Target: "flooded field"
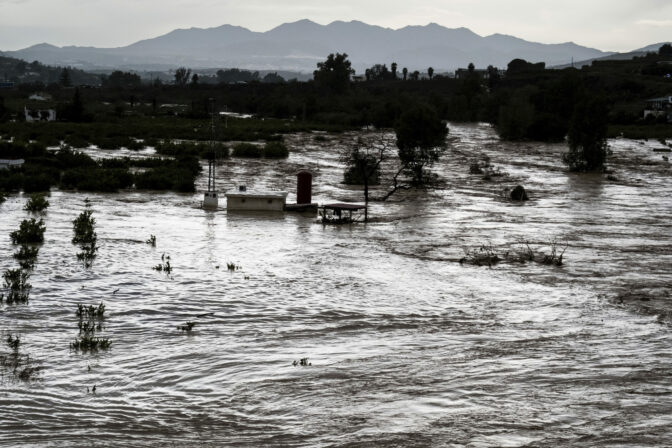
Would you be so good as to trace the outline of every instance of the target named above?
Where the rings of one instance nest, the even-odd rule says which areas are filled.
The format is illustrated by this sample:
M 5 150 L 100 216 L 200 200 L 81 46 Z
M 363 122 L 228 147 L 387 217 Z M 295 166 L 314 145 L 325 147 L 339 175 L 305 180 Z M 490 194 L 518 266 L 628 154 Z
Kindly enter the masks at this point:
M 435 170 L 446 183 L 433 191 L 401 193 L 371 207 L 372 223 L 325 227 L 310 216 L 207 212 L 197 208 L 203 196 L 129 191 L 111 195 L 53 191 L 45 218 L 47 231 L 31 281 L 33 287 L 28 304 L 0 306 L 0 330 L 21 335 L 22 349 L 43 367 L 35 381 L 19 382 L 3 371 L 0 386 L 0 446 L 286 446 L 651 447 L 672 446 L 672 344 L 670 291 L 672 287 L 672 189 L 670 164 L 652 149 L 661 144 L 620 139 L 610 141 L 612 176 L 566 174 L 559 158 L 566 145 L 502 144 L 489 126 L 450 125 L 449 149 Z M 362 200 L 361 189 L 341 184 L 343 169 L 338 152 L 356 136 L 349 134 L 337 136 L 293 135 L 286 139 L 293 151 L 288 161 L 226 160 L 218 170 L 219 191 L 245 183 L 249 189 L 287 188 L 293 202 L 296 170 L 307 167 L 315 172 L 313 199 L 321 202 Z M 460 263 L 467 249 L 487 244 L 503 256 L 528 245 L 537 253 L 548 253 L 554 239 L 565 252 L 562 266 L 504 261 L 489 268 Z M 69 349 L 77 333 L 77 303 L 94 304 L 106 303 L 103 335 L 113 343 L 109 351 L 86 355 Z M 75 258 L 79 248 L 72 244 L 72 221 L 84 208 L 88 196 L 97 225 L 99 252 L 91 270 Z M 29 214 L 23 208 L 27 197 L 13 195 L 0 208 L 0 271 L 15 267 L 9 235 Z M 488 180 L 469 173 L 469 164 L 485 157 L 505 174 Z M 522 183 L 531 197 L 525 204 L 507 201 L 501 191 Z M 163 255 L 171 257 L 171 274 L 154 271 Z M 190 333 L 176 329 L 188 321 L 197 323 Z M 240 270 L 227 271 L 226 263 L 236 263 Z M 144 243 L 156 234 L 156 248 Z M 292 365 L 305 357 L 310 365 Z

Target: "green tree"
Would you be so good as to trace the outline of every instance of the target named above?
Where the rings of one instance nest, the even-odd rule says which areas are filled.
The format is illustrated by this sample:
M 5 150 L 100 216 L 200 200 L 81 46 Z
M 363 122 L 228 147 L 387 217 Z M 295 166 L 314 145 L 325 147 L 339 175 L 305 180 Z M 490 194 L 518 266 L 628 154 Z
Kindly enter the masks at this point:
M 175 82 L 175 84 L 180 86 L 184 86 L 189 82 L 191 75 L 191 69 L 188 69 L 184 67 L 179 67 L 175 72 L 174 76 Z
M 314 71 L 314 79 L 316 84 L 333 92 L 338 93 L 342 93 L 348 89 L 350 82 L 350 77 L 356 72 L 351 67 L 351 62 L 347 59 L 348 55 L 345 53 L 333 53 L 328 56 L 326 61 L 317 63 L 317 70 Z
M 346 170 L 344 174 L 344 180 L 346 184 L 360 184 L 364 186 L 365 214 L 363 221 L 368 222 L 369 185 L 379 184 L 380 170 L 380 164 L 387 158 L 392 147 L 391 143 L 382 135 L 379 140 L 373 141 L 365 141 L 359 137 L 356 144 L 346 150 L 343 156 L 343 160 L 346 165 Z
M 662 56 L 672 56 L 672 46 L 670 43 L 666 43 L 660 47 L 658 53 Z
M 608 150 L 607 139 L 608 109 L 606 103 L 602 98 L 594 97 L 585 97 L 576 104 L 570 123 L 568 135 L 569 152 L 563 155 L 563 161 L 568 167 L 570 171 L 600 171 L 604 169 Z
M 438 160 L 445 150 L 445 139 L 448 133 L 446 125 L 442 122 L 434 109 L 424 105 L 417 105 L 403 112 L 395 126 L 398 153 L 404 172 L 410 177 L 412 185 L 421 186 L 430 182 L 426 169 L 432 166 Z
M 408 70 L 405 66 L 402 70 L 403 78 L 404 81 L 406 81 L 408 76 Z
M 391 70 L 394 81 L 395 80 L 397 79 L 397 70 L 398 66 L 396 62 L 393 62 L 391 65 Z
M 429 79 L 432 80 L 434 73 L 434 69 L 431 67 L 429 67 L 427 72 L 428 74 Z
M 59 84 L 64 87 L 70 87 L 71 85 L 71 80 L 69 70 L 65 67 L 61 72 L 61 73 L 59 77 Z
M 70 120 L 77 122 L 83 121 L 84 115 L 84 107 L 82 99 L 78 87 L 75 90 L 70 108 Z

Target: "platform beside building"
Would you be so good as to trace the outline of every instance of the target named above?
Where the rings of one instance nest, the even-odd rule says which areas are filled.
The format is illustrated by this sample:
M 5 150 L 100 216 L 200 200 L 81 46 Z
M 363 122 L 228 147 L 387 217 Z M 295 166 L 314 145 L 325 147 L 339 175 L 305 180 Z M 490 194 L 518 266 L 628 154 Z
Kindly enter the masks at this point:
M 286 203 L 287 192 L 281 191 L 255 192 L 236 191 L 225 194 L 227 201 L 227 210 L 244 211 L 283 211 Z

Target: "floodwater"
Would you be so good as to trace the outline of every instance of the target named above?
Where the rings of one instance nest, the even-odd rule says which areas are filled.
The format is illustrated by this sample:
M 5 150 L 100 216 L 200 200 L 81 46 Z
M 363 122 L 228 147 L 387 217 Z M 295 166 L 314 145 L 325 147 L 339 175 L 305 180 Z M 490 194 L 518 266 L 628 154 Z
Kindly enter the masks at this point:
M 670 324 L 672 188 L 669 163 L 652 150 L 659 142 L 611 140 L 613 177 L 566 174 L 559 159 L 565 145 L 502 144 L 487 125 L 450 125 L 450 148 L 435 170 L 446 182 L 438 189 L 420 193 L 401 193 L 371 207 L 372 223 L 323 227 L 314 217 L 291 214 L 232 214 L 199 210 L 201 195 L 137 192 L 94 194 L 53 191 L 45 218 L 47 231 L 31 281 L 33 288 L 29 304 L 0 306 L 0 329 L 22 335 L 22 349 L 43 367 L 35 381 L 19 383 L 5 371 L 0 384 L 0 446 L 288 446 L 607 447 L 672 446 L 672 335 Z M 339 151 L 355 138 L 354 134 L 335 136 L 294 135 L 287 138 L 295 150 L 287 161 L 225 160 L 218 172 L 220 190 L 246 183 L 249 189 L 287 188 L 293 201 L 294 173 L 304 166 L 315 171 L 315 201 L 361 201 L 361 190 L 343 185 Z M 551 239 L 566 247 L 563 267 L 503 262 L 490 268 L 458 263 L 467 248 L 489 243 L 499 253 L 516 250 L 526 240 L 535 251 L 547 252 Z M 71 351 L 68 344 L 78 335 L 76 305 L 106 303 L 106 318 L 101 335 L 112 340 L 111 350 L 90 355 Z M 76 260 L 71 221 L 84 209 L 84 198 L 90 198 L 101 249 L 91 270 Z M 0 270 L 15 267 L 8 235 L 26 217 L 24 196 L 13 196 L 0 207 Z M 469 173 L 469 163 L 484 156 L 508 175 L 487 180 Z M 502 188 L 524 184 L 532 199 L 522 205 L 501 198 Z M 164 254 L 171 257 L 171 275 L 152 270 Z M 189 320 L 197 323 L 190 335 L 175 328 Z M 240 270 L 228 272 L 226 262 L 239 264 Z M 292 365 L 306 356 L 311 366 Z M 156 234 L 156 248 L 143 242 Z

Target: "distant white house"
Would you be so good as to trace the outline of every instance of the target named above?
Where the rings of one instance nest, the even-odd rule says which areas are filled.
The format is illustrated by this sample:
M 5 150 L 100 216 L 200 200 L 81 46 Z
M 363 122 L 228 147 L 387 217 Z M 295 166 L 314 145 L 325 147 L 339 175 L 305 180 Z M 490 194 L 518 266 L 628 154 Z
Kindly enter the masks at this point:
M 11 168 L 14 168 L 22 166 L 25 162 L 24 159 L 0 159 L 0 170 L 7 170 Z
M 662 116 L 667 116 L 669 122 L 672 120 L 672 95 L 667 95 L 669 96 L 657 98 L 653 98 L 646 101 L 646 106 L 644 112 L 644 118 L 651 116 L 657 117 Z
M 40 92 L 36 92 L 29 96 L 29 100 L 36 101 L 47 101 L 52 99 L 52 96 L 46 93 Z
M 55 121 L 56 119 L 56 111 L 53 109 L 29 109 L 24 106 L 24 113 L 26 122 Z

